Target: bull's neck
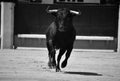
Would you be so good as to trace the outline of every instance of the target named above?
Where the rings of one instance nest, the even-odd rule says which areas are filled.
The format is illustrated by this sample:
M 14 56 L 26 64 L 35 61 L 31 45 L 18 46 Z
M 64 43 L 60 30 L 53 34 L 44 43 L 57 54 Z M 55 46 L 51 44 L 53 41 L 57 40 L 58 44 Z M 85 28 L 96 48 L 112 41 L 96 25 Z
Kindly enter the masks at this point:
M 58 20 L 55 21 L 57 28 L 57 30 L 61 32 L 64 32 L 69 31 L 73 29 L 73 26 L 72 21 L 67 21 L 61 20 L 57 21 Z

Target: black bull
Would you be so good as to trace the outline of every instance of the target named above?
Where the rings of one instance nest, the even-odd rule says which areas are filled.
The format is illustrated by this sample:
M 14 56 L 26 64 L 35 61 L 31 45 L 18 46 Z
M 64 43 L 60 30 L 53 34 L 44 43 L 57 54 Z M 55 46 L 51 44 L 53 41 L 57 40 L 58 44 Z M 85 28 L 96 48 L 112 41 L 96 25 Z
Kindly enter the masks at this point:
M 61 65 L 62 68 L 66 67 L 68 58 L 70 57 L 71 52 L 73 48 L 73 44 L 75 39 L 76 33 L 76 32 L 72 23 L 73 17 L 74 16 L 78 14 L 79 14 L 79 12 L 75 13 L 73 12 L 75 11 L 70 11 L 69 9 L 66 8 L 55 10 L 48 10 L 47 12 L 52 14 L 56 17 L 55 21 L 51 23 L 47 30 L 46 35 L 46 40 L 47 48 L 49 53 L 48 56 L 49 54 L 49 59 L 48 66 L 51 68 L 56 68 L 56 72 L 62 71 L 60 69 L 60 60 L 63 54 L 66 52 L 65 58 Z M 59 52 L 57 59 L 57 63 L 55 57 L 56 51 L 56 49 L 60 49 Z

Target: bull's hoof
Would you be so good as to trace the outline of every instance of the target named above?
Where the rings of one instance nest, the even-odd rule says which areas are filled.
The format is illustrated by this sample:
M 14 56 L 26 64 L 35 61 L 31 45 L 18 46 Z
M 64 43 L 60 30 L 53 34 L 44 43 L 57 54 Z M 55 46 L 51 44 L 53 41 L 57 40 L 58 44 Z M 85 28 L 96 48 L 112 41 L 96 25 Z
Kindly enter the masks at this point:
M 52 69 L 52 65 L 53 64 L 49 63 L 48 64 L 49 69 Z
M 57 68 L 56 67 L 56 72 L 61 72 L 61 69 Z
M 56 62 L 53 62 L 52 65 L 52 66 L 55 70 L 56 66 Z
M 48 65 L 50 69 L 55 69 L 56 68 L 56 64 L 50 63 L 49 61 Z
M 64 60 L 62 63 L 61 67 L 64 68 L 65 68 L 67 64 L 67 60 Z
M 55 69 L 56 67 L 56 65 L 52 65 L 52 68 Z
M 61 71 L 60 67 L 56 66 L 56 72 L 61 72 Z

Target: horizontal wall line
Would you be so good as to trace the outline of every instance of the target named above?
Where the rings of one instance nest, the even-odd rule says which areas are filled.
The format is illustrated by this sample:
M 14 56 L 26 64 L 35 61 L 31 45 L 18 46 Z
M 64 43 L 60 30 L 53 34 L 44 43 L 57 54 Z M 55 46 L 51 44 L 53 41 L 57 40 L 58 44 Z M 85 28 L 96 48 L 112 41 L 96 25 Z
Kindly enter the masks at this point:
M 76 40 L 114 40 L 114 37 L 110 36 L 76 36 Z M 18 38 L 41 38 L 45 39 L 47 37 L 43 34 L 18 34 L 18 36 L 17 34 Z

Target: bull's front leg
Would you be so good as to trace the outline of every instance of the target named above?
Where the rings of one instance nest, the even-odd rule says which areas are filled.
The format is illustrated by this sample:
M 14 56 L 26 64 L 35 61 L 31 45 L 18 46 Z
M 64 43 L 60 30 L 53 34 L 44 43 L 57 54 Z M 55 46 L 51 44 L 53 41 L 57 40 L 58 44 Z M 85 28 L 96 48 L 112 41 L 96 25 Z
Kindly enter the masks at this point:
M 47 47 L 49 54 L 48 53 L 49 58 L 48 65 L 50 69 L 55 68 L 56 67 L 55 54 L 55 49 L 53 45 L 51 40 L 50 39 L 47 43 Z
M 56 63 L 55 56 L 56 52 L 54 48 L 51 52 L 51 58 L 52 68 L 56 68 Z
M 60 51 L 58 55 L 57 61 L 56 72 L 60 72 L 61 71 L 60 66 L 60 61 L 63 54 L 65 53 L 66 49 L 62 49 L 64 48 L 60 49 Z
M 73 47 L 74 46 L 69 46 L 71 47 L 67 48 L 66 57 L 65 59 L 62 63 L 61 67 L 64 68 L 66 67 L 67 63 L 68 60 L 71 54 Z

